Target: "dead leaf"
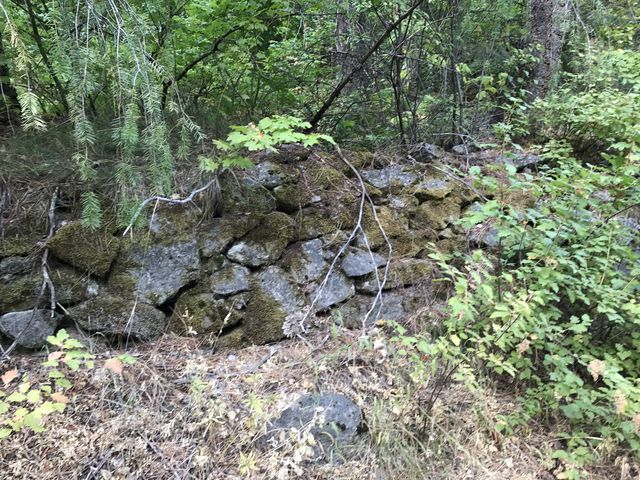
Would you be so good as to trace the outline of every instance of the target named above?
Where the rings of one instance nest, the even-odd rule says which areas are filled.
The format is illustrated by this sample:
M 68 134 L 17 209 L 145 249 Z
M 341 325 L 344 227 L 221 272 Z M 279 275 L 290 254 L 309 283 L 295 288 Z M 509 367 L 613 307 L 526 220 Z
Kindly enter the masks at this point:
M 0 377 L 2 380 L 4 384 L 4 386 L 6 386 L 12 381 L 16 378 L 18 377 L 18 371 L 17 369 L 13 369 L 6 372 Z
M 63 352 L 61 351 L 54 351 L 56 352 L 51 352 L 48 356 L 48 360 L 57 360 L 61 358 L 63 354 Z
M 104 365 L 104 368 L 106 368 L 112 371 L 116 374 L 122 374 L 123 370 L 123 365 L 121 361 L 117 358 L 111 358 L 106 361 Z
M 605 362 L 601 360 L 595 359 L 588 364 L 588 370 L 592 376 L 594 381 L 598 381 L 599 377 L 601 376 L 605 369 Z
M 51 394 L 51 398 L 53 401 L 65 404 L 69 403 L 69 399 L 67 396 L 60 392 L 53 392 L 55 393 Z

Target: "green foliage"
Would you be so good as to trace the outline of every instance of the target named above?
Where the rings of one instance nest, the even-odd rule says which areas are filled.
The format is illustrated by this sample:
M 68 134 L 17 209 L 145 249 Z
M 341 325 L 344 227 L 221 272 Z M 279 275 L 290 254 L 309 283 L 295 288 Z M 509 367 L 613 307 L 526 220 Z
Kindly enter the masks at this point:
M 49 353 L 47 360 L 41 364 L 44 369 L 20 375 L 17 369 L 7 371 L 0 378 L 4 384 L 0 391 L 0 440 L 16 432 L 27 430 L 40 433 L 45 430 L 45 418 L 55 412 L 62 413 L 71 399 L 65 394 L 73 388 L 73 375 L 82 369 L 90 370 L 95 367 L 94 356 L 87 351 L 81 342 L 72 337 L 62 328 L 55 336 L 48 336 L 47 341 L 55 349 Z M 124 364 L 130 365 L 136 362 L 129 354 L 106 360 L 104 367 L 116 373 L 121 373 Z
M 570 425 L 564 449 L 556 454 L 569 464 L 579 465 L 595 460 L 592 448 L 604 442 L 628 446 L 635 452 L 640 451 L 640 337 L 640 252 L 640 232 L 637 224 L 621 215 L 638 200 L 633 170 L 612 172 L 582 165 L 570 158 L 564 158 L 557 167 L 548 171 L 538 180 L 517 177 L 512 170 L 507 183 L 485 181 L 485 188 L 493 189 L 494 198 L 462 219 L 463 227 L 471 228 L 480 223 L 491 225 L 500 240 L 500 246 L 492 252 L 477 251 L 461 258 L 462 265 L 456 266 L 447 255 L 433 254 L 454 286 L 455 293 L 449 301 L 450 316 L 445 323 L 446 334 L 433 346 L 416 342 L 419 350 L 431 353 L 438 348 L 465 365 L 510 377 L 520 386 L 522 410 L 502 425 L 513 427 L 539 415 L 560 416 Z M 538 198 L 535 208 L 521 209 L 502 201 L 523 190 Z
M 234 168 L 250 168 L 253 164 L 251 160 L 241 155 L 242 151 L 254 152 L 259 151 L 270 151 L 277 152 L 277 145 L 289 143 L 300 143 L 306 147 L 315 145 L 322 141 L 334 143 L 333 139 L 328 135 L 303 133 L 295 130 L 306 129 L 312 127 L 309 123 L 297 118 L 289 116 L 264 117 L 257 125 L 251 123 L 245 126 L 232 126 L 226 141 L 214 140 L 214 145 L 222 155 L 214 159 L 204 156 L 200 156 L 200 169 L 206 172 L 215 172 L 221 169 Z

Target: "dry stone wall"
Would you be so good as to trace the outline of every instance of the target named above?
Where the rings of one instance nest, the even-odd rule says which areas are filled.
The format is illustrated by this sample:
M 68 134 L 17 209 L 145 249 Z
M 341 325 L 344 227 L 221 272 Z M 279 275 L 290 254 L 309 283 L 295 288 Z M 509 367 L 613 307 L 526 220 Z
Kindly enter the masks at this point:
M 468 248 L 465 234 L 452 225 L 475 200 L 473 193 L 423 163 L 408 164 L 366 153 L 348 154 L 348 158 L 360 170 L 376 209 L 365 208 L 361 220 L 366 236 L 359 234 L 339 259 L 335 259 L 357 222 L 360 202 L 359 184 L 348 167 L 333 155 L 292 148 L 260 157 L 254 170 L 223 173 L 221 216 L 206 220 L 198 207 L 161 206 L 150 220 L 148 228 L 130 237 L 119 237 L 116 232 L 93 232 L 74 221 L 61 226 L 48 244 L 52 256 L 51 273 L 60 307 L 53 319 L 39 311 L 34 328 L 22 335 L 20 343 L 29 347 L 41 345 L 54 327 L 70 321 L 95 334 L 150 340 L 166 331 L 199 337 L 222 345 L 232 346 L 281 340 L 284 326 L 296 322 L 309 310 L 310 319 L 329 316 L 353 328 L 382 318 L 403 321 L 437 296 L 436 268 L 428 257 L 429 242 L 446 251 Z M 41 279 L 31 247 L 17 248 L 18 239 L 11 239 L 0 252 L 0 332 L 11 338 L 37 302 Z M 388 261 L 389 267 L 378 307 L 371 309 Z M 392 246 L 391 255 L 380 225 Z M 46 298 L 38 307 L 46 308 Z

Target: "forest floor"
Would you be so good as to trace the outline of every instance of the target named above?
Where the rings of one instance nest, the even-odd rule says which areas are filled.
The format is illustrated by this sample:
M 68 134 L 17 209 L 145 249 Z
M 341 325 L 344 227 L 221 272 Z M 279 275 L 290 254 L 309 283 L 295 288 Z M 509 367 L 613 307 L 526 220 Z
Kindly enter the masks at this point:
M 0 456 L 0 479 L 298 479 L 553 479 L 563 468 L 549 459 L 554 446 L 553 433 L 536 424 L 504 437 L 494 429 L 499 417 L 515 410 L 514 396 L 489 388 L 471 393 L 464 385 L 450 384 L 440 394 L 430 414 L 424 411 L 433 385 L 416 390 L 400 372 L 406 371 L 403 358 L 391 355 L 386 347 L 390 334 L 383 329 L 375 329 L 364 346 L 357 332 L 334 327 L 329 334 L 318 331 L 304 340 L 287 340 L 277 344 L 233 350 L 201 349 L 196 339 L 166 335 L 154 342 L 126 349 L 137 361 L 118 374 L 99 366 L 104 360 L 124 353 L 93 339 L 81 338 L 96 356 L 96 368 L 67 375 L 74 386 L 67 392 L 70 402 L 63 413 L 47 416 L 44 433 L 20 432 L 3 441 Z M 345 453 L 346 461 L 335 464 L 309 463 L 305 457 L 307 446 L 293 439 L 278 450 L 260 450 L 254 445 L 270 420 L 306 392 L 338 392 L 351 397 L 363 410 L 365 430 Z M 632 478 L 624 461 L 612 459 L 610 465 L 593 468 L 589 479 Z M 46 379 L 46 371 L 40 366 L 43 356 L 15 355 L 8 366 Z

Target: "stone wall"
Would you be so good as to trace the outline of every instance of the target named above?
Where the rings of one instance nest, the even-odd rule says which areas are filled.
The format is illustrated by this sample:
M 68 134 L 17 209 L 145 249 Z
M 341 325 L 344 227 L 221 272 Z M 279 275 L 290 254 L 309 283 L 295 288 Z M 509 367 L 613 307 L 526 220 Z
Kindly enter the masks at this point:
M 52 255 L 51 274 L 60 307 L 53 320 L 44 311 L 34 315 L 27 311 L 37 302 L 41 280 L 38 258 L 29 242 L 21 246 L 18 238 L 7 239 L 0 250 L 0 315 L 0 331 L 11 338 L 27 320 L 32 324 L 20 342 L 33 348 L 63 322 L 74 322 L 89 332 L 148 341 L 168 330 L 231 346 L 272 342 L 283 338 L 283 327 L 292 329 L 309 309 L 310 317 L 330 315 L 350 327 L 359 328 L 371 307 L 390 254 L 378 221 L 392 246 L 391 261 L 380 307 L 369 313 L 368 323 L 383 318 L 403 321 L 437 296 L 436 268 L 428 257 L 430 241 L 445 252 L 468 247 L 466 236 L 452 225 L 475 199 L 473 193 L 423 163 L 405 164 L 371 154 L 348 154 L 348 158 L 360 171 L 376 208 L 365 207 L 361 221 L 366 238 L 360 233 L 340 258 L 335 259 L 357 222 L 360 202 L 360 187 L 349 168 L 331 154 L 294 150 L 261 156 L 256 167 L 245 172 L 230 172 L 223 174 L 221 216 L 207 221 L 197 206 L 159 206 L 146 228 L 127 238 L 114 232 L 86 230 L 78 221 L 62 225 L 47 245 Z M 47 298 L 41 299 L 40 308 L 46 308 Z

